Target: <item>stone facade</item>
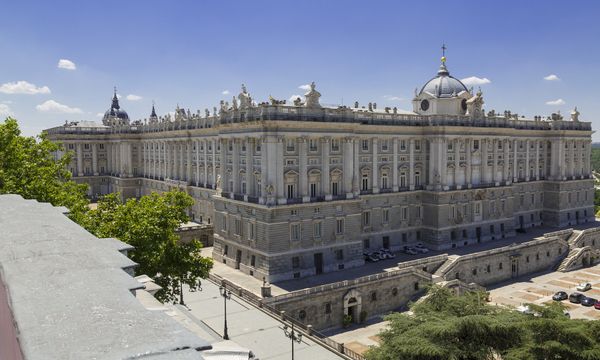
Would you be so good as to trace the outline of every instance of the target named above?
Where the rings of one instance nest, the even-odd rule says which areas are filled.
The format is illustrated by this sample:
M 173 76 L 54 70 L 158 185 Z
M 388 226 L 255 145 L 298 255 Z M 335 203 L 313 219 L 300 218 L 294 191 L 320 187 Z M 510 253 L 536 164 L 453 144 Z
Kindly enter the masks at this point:
M 238 97 L 204 114 L 177 109 L 174 117 L 157 117 L 153 109 L 150 119 L 131 123 L 115 98 L 104 125 L 68 124 L 47 130 L 50 138 L 64 143 L 65 150 L 75 153 L 70 168 L 76 181 L 89 183 L 91 197 L 119 190 L 125 198 L 180 187 L 197 201 L 190 213 L 196 222 L 214 225 L 214 258 L 249 274 L 272 282 L 363 265 L 363 250 L 385 248 L 396 250 L 419 241 L 434 249 L 443 249 L 514 236 L 516 230 L 544 224 L 558 228 L 593 220 L 593 189 L 590 164 L 592 124 L 579 121 L 577 111 L 568 122 L 558 114 L 527 120 L 509 112 L 500 115 L 482 110 L 482 93 L 473 94 L 449 74 L 444 62 L 437 75 L 414 97 L 414 111 L 378 109 L 376 104 L 332 107 L 320 105 L 314 83 L 304 99 L 297 99 L 293 105 L 271 98 L 269 102 L 255 104 L 244 86 Z

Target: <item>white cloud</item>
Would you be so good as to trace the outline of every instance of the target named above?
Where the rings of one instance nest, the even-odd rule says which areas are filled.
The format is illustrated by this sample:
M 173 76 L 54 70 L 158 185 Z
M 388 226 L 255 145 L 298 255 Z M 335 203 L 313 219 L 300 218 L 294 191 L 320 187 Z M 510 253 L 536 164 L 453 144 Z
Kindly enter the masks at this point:
M 132 94 L 130 94 L 126 96 L 126 99 L 130 101 L 137 101 L 142 99 L 142 97 L 138 95 Z
M 404 101 L 405 99 L 401 97 L 390 95 L 384 95 L 383 98 L 389 101 Z
M 560 105 L 564 105 L 566 102 L 561 98 L 559 98 L 559 99 L 551 101 L 547 101 L 546 104 L 549 105 L 554 105 L 552 106 Z
M 226 90 L 222 91 L 223 96 L 224 95 L 226 95 L 230 94 L 230 91 L 229 90 Z
M 98 113 L 95 115 L 98 117 L 103 117 L 104 115 L 104 113 L 100 113 L 102 112 Z
M 72 114 L 78 114 L 82 113 L 82 110 L 78 108 L 73 108 L 63 104 L 61 104 L 53 100 L 48 100 L 41 104 L 36 106 L 36 109 L 41 112 L 63 113 Z
M 289 98 L 289 102 L 292 103 L 298 98 L 300 98 L 302 102 L 303 100 L 304 102 L 304 97 L 300 95 L 293 95 Z
M 492 83 L 490 82 L 492 81 L 487 78 L 481 78 L 474 76 L 472 76 L 467 78 L 461 79 L 461 82 L 466 86 L 475 86 L 487 84 Z
M 3 117 L 11 116 L 12 115 L 12 111 L 8 105 L 4 104 L 0 104 L 0 116 Z
M 551 74 L 549 75 L 544 77 L 544 80 L 551 81 L 557 81 L 561 79 L 556 75 L 554 74 Z
M 310 84 L 303 84 L 305 85 L 301 85 L 297 88 L 304 90 L 308 90 L 307 91 L 311 89 L 311 88 Z
M 18 81 L 16 82 L 11 82 L 0 85 L 0 92 L 8 94 L 27 94 L 31 95 L 38 94 L 49 94 L 51 91 L 47 86 L 39 87 L 26 81 Z
M 58 68 L 69 70 L 76 70 L 76 66 L 75 63 L 67 59 L 60 59 L 57 66 L 58 66 Z

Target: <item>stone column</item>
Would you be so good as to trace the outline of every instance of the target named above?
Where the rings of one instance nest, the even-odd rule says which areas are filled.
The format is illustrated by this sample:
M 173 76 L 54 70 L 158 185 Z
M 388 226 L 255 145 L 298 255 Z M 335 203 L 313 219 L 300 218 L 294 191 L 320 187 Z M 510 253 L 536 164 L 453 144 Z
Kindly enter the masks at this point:
M 330 192 L 330 161 L 329 157 L 330 149 L 330 138 L 326 137 L 321 138 L 322 167 L 322 173 L 321 180 L 322 192 L 327 201 L 331 199 Z
M 97 147 L 97 143 L 93 143 L 91 144 L 92 148 L 92 167 L 93 175 L 99 175 L 98 170 L 98 158 Z
M 192 174 L 192 157 L 193 145 L 192 147 L 193 142 L 192 140 L 188 140 L 187 142 L 186 140 L 187 152 L 187 157 L 186 180 L 189 185 L 193 185 Z
M 566 169 L 565 162 L 566 158 L 565 145 L 565 141 L 562 137 L 559 141 L 559 145 L 558 149 L 559 153 L 558 159 L 559 171 L 560 180 L 566 180 Z
M 399 191 L 398 167 L 398 138 L 394 138 L 392 146 L 393 146 L 392 153 L 392 168 L 393 166 L 392 173 L 392 190 L 395 192 Z
M 187 181 L 186 174 L 186 164 L 185 164 L 187 148 L 187 143 L 184 141 L 179 141 L 179 149 L 178 153 L 179 159 L 179 171 L 178 169 L 179 180 L 183 181 Z
M 503 174 L 502 179 L 505 183 L 510 183 L 511 181 L 509 174 L 509 140 L 507 139 L 503 139 L 503 170 Z
M 428 182 L 427 180 L 428 189 L 433 190 L 437 182 L 436 177 L 436 167 L 438 147 L 439 142 L 438 138 L 432 138 L 434 139 L 425 140 L 429 142 L 429 150 L 428 173 Z
M 212 188 L 214 189 L 216 188 L 217 172 L 217 156 L 216 152 L 217 146 L 217 141 L 220 141 L 216 138 L 213 139 L 209 141 L 212 141 L 212 164 L 213 168 L 212 177 Z
M 480 143 L 482 149 L 481 154 L 481 171 L 480 178 L 482 179 L 482 183 L 486 184 L 490 183 L 488 167 L 488 148 L 487 139 L 482 139 L 481 138 Z
M 493 162 L 492 171 L 493 171 L 492 178 L 493 183 L 494 181 L 495 186 L 499 186 L 498 173 L 498 144 L 499 140 L 498 139 L 494 139 L 492 140 L 493 152 Z
M 359 144 L 359 139 L 355 138 L 352 139 L 354 151 L 354 169 L 352 189 L 354 196 L 359 196 L 361 187 L 360 183 L 362 176 L 360 173 Z
M 82 176 L 84 175 L 83 170 L 83 147 L 81 143 L 77 143 L 76 145 L 77 151 L 77 176 Z
M 245 200 L 247 201 L 247 196 L 255 196 L 254 189 L 254 175 L 253 166 L 254 148 L 255 150 L 254 142 L 254 138 L 248 137 L 246 140 L 246 187 Z
M 414 166 L 415 167 L 414 161 L 415 141 L 413 138 L 409 139 L 409 175 L 408 173 L 409 180 L 408 178 L 409 190 L 412 190 L 411 191 L 415 189 L 415 178 L 414 180 L 415 174 L 414 176 L 415 172 Z
M 378 142 L 377 138 L 372 138 L 372 190 L 373 194 L 379 193 L 379 187 L 378 185 L 379 176 L 378 149 Z
M 106 145 L 106 149 L 107 155 L 106 160 L 107 158 L 107 166 L 106 170 L 109 175 L 112 175 L 112 144 L 109 142 L 107 142 Z
M 232 194 L 240 194 L 240 171 L 239 167 L 240 155 L 240 139 L 234 137 L 233 141 L 232 152 L 233 150 L 232 159 L 232 177 L 233 185 Z
M 197 186 L 199 186 L 200 182 L 200 151 L 199 153 L 200 145 L 200 140 L 196 139 L 198 140 L 194 140 L 194 142 L 196 150 L 195 155 L 196 155 L 195 166 L 196 167 L 195 184 Z
M 530 177 L 530 165 L 529 167 L 530 159 L 530 141 L 528 138 L 525 143 L 526 150 L 525 167 L 525 171 L 526 177 L 525 181 L 529 181 Z
M 206 189 L 208 186 L 208 165 L 209 167 L 208 160 L 208 144 L 210 140 L 202 140 L 203 144 L 203 154 L 204 170 L 204 174 L 203 185 Z
M 266 136 L 262 136 L 260 140 L 261 144 L 261 155 L 260 153 L 261 159 L 260 185 L 261 187 L 260 192 L 259 203 L 264 205 L 267 201 L 267 197 L 268 195 L 266 189 L 268 185 L 269 177 L 268 179 L 269 173 L 269 166 L 267 152 L 268 145 Z
M 513 142 L 513 182 L 517 182 L 518 176 L 518 155 L 517 151 L 518 147 L 518 142 L 519 141 L 515 140 Z
M 535 140 L 536 153 L 535 156 L 535 178 L 537 180 L 535 181 L 540 180 L 540 171 L 539 167 L 540 163 L 540 142 L 539 140 Z
M 227 159 L 228 139 L 219 138 L 220 144 L 219 162 L 220 170 L 220 174 L 221 189 L 226 192 L 229 191 L 228 186 L 228 181 L 226 178 Z
M 472 140 L 469 138 L 465 139 L 466 162 L 466 170 L 465 181 L 468 189 L 472 187 Z
M 575 175 L 575 168 L 574 164 L 575 160 L 575 140 L 570 140 L 569 142 L 570 148 L 569 169 L 569 173 L 568 175 L 572 178 L 570 179 L 574 179 Z
M 460 170 L 461 172 L 460 163 L 460 139 L 454 139 L 454 164 L 455 168 L 454 173 L 454 185 L 456 185 L 458 189 L 462 188 L 463 183 L 459 183 L 458 180 L 458 175 Z
M 345 137 L 343 140 L 343 190 L 345 193 L 347 199 L 353 198 L 353 178 L 355 169 L 354 162 L 354 150 L 353 141 L 351 137 Z
M 307 160 L 307 156 L 308 152 L 307 145 L 308 141 L 306 137 L 299 137 L 298 140 L 299 167 L 299 197 L 301 197 L 303 202 L 310 202 L 310 197 L 308 193 L 308 179 Z
M 439 157 L 440 161 L 441 185 L 443 190 L 448 190 L 447 167 L 447 153 L 448 147 L 447 142 L 447 138 L 440 138 Z

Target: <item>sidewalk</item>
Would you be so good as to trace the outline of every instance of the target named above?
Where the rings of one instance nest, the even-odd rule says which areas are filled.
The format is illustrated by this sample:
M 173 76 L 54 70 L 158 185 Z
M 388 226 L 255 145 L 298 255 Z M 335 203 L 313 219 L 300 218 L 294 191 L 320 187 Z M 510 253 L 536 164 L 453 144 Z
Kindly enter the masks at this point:
M 233 295 L 227 304 L 228 333 L 230 340 L 243 347 L 251 350 L 259 360 L 289 360 L 291 356 L 291 340 L 284 335 L 282 323 L 239 298 Z M 190 292 L 184 288 L 184 301 L 188 308 L 178 305 L 174 308 L 184 317 L 183 321 L 207 340 L 220 341 L 224 328 L 224 301 L 219 292 L 219 287 L 205 279 L 202 283 L 202 291 Z M 294 343 L 295 359 L 325 360 L 342 358 L 304 336 L 301 343 Z

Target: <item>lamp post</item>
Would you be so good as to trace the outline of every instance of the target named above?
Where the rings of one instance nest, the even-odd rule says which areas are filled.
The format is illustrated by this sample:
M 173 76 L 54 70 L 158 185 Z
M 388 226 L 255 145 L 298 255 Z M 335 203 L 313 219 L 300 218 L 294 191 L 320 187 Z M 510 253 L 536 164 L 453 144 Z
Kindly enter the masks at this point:
M 223 339 L 225 340 L 229 340 L 227 322 L 227 310 L 226 306 L 227 300 L 231 300 L 231 291 L 226 289 L 225 284 L 223 284 L 223 285 L 219 287 L 219 291 L 224 300 L 224 326 Z
M 300 343 L 302 338 L 302 334 L 298 331 L 294 331 L 294 324 L 292 320 L 291 322 L 291 328 L 289 331 L 287 325 L 284 325 L 283 329 L 285 336 L 291 339 L 292 349 L 292 360 L 294 360 L 294 343 L 296 342 Z

